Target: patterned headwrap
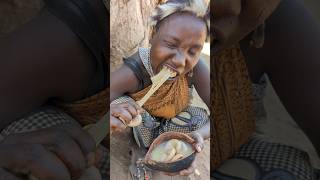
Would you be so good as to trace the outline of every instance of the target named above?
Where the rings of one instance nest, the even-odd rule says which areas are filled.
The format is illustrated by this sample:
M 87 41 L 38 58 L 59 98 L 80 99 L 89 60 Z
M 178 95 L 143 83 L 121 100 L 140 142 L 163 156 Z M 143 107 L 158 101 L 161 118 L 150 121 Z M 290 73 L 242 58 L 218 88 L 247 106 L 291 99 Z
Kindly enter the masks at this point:
M 150 25 L 156 28 L 157 29 L 158 24 L 164 19 L 169 16 L 175 13 L 180 12 L 190 12 L 194 14 L 196 16 L 201 19 L 206 23 L 207 29 L 207 41 L 209 41 L 210 33 L 210 10 L 208 5 L 210 1 L 211 0 L 169 0 L 155 8 L 150 18 Z

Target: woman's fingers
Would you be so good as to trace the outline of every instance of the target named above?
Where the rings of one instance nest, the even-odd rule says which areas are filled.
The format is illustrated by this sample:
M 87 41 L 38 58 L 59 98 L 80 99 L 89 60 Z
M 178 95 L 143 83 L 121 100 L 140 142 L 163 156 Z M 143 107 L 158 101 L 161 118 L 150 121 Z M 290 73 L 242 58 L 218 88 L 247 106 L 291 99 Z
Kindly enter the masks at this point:
M 129 101 L 129 104 L 133 106 L 137 112 L 137 115 L 143 113 L 144 111 L 144 109 L 139 105 L 135 102 L 131 101 Z
M 52 137 L 48 137 L 49 141 L 48 148 L 58 156 L 64 163 L 68 168 L 73 178 L 80 178 L 82 172 L 86 169 L 87 165 L 86 155 L 84 154 L 80 144 L 77 143 L 77 140 L 73 139 L 70 135 L 65 132 L 60 130 L 55 133 L 51 133 Z
M 41 144 L 43 145 L 56 154 L 59 159 L 63 162 L 70 172 L 71 176 L 74 178 L 79 178 L 82 173 L 85 169 L 87 167 L 94 164 L 95 160 L 95 143 L 93 139 L 83 130 L 79 126 L 71 124 L 63 125 L 57 127 L 49 128 L 36 131 L 32 132 L 10 135 L 4 141 L 4 143 L 23 144 Z
M 180 175 L 183 176 L 187 176 L 194 173 L 195 168 L 194 167 L 194 161 L 190 167 L 179 172 Z
M 127 109 L 133 118 L 136 117 L 139 113 L 138 114 L 138 109 L 135 108 L 137 107 L 133 106 L 135 105 L 129 104 L 127 108 Z
M 196 150 L 198 153 L 202 151 L 204 147 L 204 139 L 201 134 L 200 134 L 197 132 L 193 132 L 188 135 L 191 136 L 195 141 L 194 146 Z
M 175 172 L 171 173 L 167 172 L 164 172 L 162 173 L 168 176 L 175 176 L 180 175 L 180 172 Z
M 95 160 L 94 161 L 95 158 L 96 144 L 93 138 L 85 131 L 81 128 L 75 125 L 69 124 L 65 124 L 65 125 L 56 127 L 63 130 L 75 140 L 80 147 L 85 157 L 87 162 L 87 166 L 90 166 L 94 164 Z
M 53 153 L 48 150 L 43 146 L 39 144 L 2 144 L 0 150 L 0 161 L 1 167 L 3 167 L 14 173 L 19 174 L 19 173 L 24 174 L 29 174 L 39 179 L 62 180 L 70 180 L 71 176 L 69 173 L 68 169 L 60 159 Z
M 117 118 L 122 120 L 126 124 L 131 123 L 129 122 L 133 119 L 133 115 L 131 115 L 131 114 L 128 110 L 129 106 L 128 104 L 122 104 L 118 105 L 112 105 L 111 108 L 111 115 Z
M 128 124 L 136 117 L 144 111 L 139 105 L 134 102 L 125 102 L 127 103 L 116 104 L 112 104 L 110 107 L 111 111 L 111 115 L 116 118 L 120 119 L 124 124 Z
M 126 127 L 122 121 L 112 116 L 110 116 L 110 131 L 111 133 L 116 132 L 120 132 L 124 130 L 125 130 Z
M 195 160 L 194 160 L 190 166 L 190 167 L 181 171 L 180 172 L 179 174 L 183 176 L 189 176 L 189 175 L 194 173 L 199 176 L 200 174 L 199 170 L 196 169 Z
M 184 169 L 178 172 L 168 173 L 170 172 L 162 172 L 166 175 L 171 176 L 175 176 L 179 175 L 184 176 L 189 176 L 189 175 L 194 173 L 195 171 L 195 166 L 194 168 L 195 164 L 195 161 L 193 161 L 193 163 L 186 169 Z

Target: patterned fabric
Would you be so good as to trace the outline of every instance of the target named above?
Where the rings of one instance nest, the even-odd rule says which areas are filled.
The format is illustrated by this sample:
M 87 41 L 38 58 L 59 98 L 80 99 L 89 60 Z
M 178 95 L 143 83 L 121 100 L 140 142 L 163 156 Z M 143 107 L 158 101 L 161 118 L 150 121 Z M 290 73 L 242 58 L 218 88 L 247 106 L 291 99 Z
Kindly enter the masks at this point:
M 69 103 L 59 102 L 55 102 L 55 105 L 67 113 L 73 118 L 80 124 L 84 126 L 95 123 L 101 119 L 107 112 L 109 108 L 109 93 L 110 89 L 106 87 L 106 89 L 92 96 L 85 99 L 74 102 Z M 107 148 L 109 143 L 108 144 L 109 139 L 108 136 L 103 140 L 102 144 L 104 144 Z
M 188 106 L 188 107 L 172 119 L 166 120 L 152 116 L 147 112 L 142 114 L 143 123 L 138 126 L 133 128 L 135 139 L 137 143 L 140 147 L 148 148 L 154 140 L 156 138 L 161 134 L 165 132 L 172 132 L 170 131 L 185 133 L 189 133 L 197 130 L 204 126 L 209 120 L 209 116 L 206 111 L 206 110 L 201 108 L 192 106 Z
M 269 140 L 275 143 L 279 143 L 285 145 L 291 146 L 301 150 L 307 152 L 310 157 L 310 161 L 313 167 L 320 168 L 320 160 L 316 154 L 316 152 L 311 149 L 307 142 L 301 143 L 300 141 L 305 138 L 301 137 L 303 134 L 302 130 L 292 121 L 292 123 L 290 119 L 282 120 L 281 124 L 273 125 L 272 119 L 276 118 L 277 119 L 283 117 L 274 117 L 272 114 L 269 118 L 264 105 L 264 98 L 266 94 L 266 88 L 268 84 L 267 77 L 265 73 L 260 79 L 257 84 L 253 84 L 254 107 L 257 119 L 256 120 L 256 133 L 262 135 L 267 136 Z M 284 135 L 280 135 L 283 133 L 276 134 L 272 134 L 271 135 L 272 131 L 266 130 L 274 127 L 278 129 L 289 128 L 290 134 L 289 136 L 294 136 L 289 138 L 285 138 Z M 267 103 L 270 105 L 270 98 Z M 269 110 L 270 112 L 274 112 L 274 107 L 273 110 Z M 299 137 L 299 141 L 294 140 Z
M 144 109 L 148 111 L 152 115 L 158 117 L 162 117 L 168 119 L 174 117 L 186 107 L 189 101 L 189 91 L 188 83 L 186 77 L 180 77 L 174 81 L 168 81 L 163 84 L 147 101 L 143 106 Z M 136 101 L 141 100 L 151 87 L 150 86 L 136 93 L 129 95 Z
M 139 55 L 142 62 L 144 66 L 144 67 L 148 73 L 151 77 L 155 75 L 154 74 L 151 64 L 150 55 L 150 48 L 147 48 L 139 47 L 138 50 Z
M 276 143 L 269 142 L 261 137 L 256 136 L 252 138 L 249 142 L 242 146 L 238 152 L 234 156 L 234 157 L 228 160 L 212 174 L 212 177 L 221 180 L 243 179 L 258 180 L 272 180 L 276 179 L 283 180 L 316 180 L 318 171 L 313 168 L 310 163 L 308 154 L 304 152 L 293 147 L 288 146 Z
M 191 104 L 189 106 L 173 118 L 167 119 L 157 117 L 150 115 L 147 110 L 141 114 L 142 118 L 142 124 L 136 127 L 133 127 L 133 132 L 135 140 L 139 147 L 148 148 L 156 137 L 165 132 L 173 131 L 177 132 L 188 133 L 199 129 L 205 125 L 209 120 L 209 115 L 206 109 L 199 107 L 197 107 Z M 134 100 L 128 96 L 122 96 L 111 102 L 111 104 L 115 104 L 127 102 Z
M 37 111 L 31 113 L 25 117 L 19 120 L 14 122 L 1 131 L 0 135 L 4 137 L 13 134 L 19 133 L 28 132 L 40 129 L 46 128 L 72 122 L 70 116 L 63 112 L 53 107 L 47 108 L 44 107 Z
M 244 58 L 239 48 L 240 47 L 233 47 L 213 56 L 214 60 L 211 64 L 211 106 L 210 108 L 212 121 L 211 126 L 211 151 L 210 155 L 211 161 L 211 169 L 214 170 L 224 161 L 231 157 L 240 147 L 242 145 L 247 142 L 255 130 L 255 114 L 253 110 L 253 105 L 252 88 Z
M 252 180 L 320 180 L 319 170 L 314 169 L 311 164 L 307 153 L 297 148 L 279 143 L 272 142 L 270 138 L 259 135 L 251 136 L 248 134 L 251 138 L 249 142 L 245 142 L 240 148 L 233 153 L 233 156 L 225 160 L 218 166 L 211 166 L 211 178 L 221 180 L 237 180 L 241 179 Z M 245 95 L 249 92 L 243 90 L 243 81 L 247 90 L 251 89 L 251 96 L 248 96 L 246 100 L 252 102 L 252 111 L 248 111 L 247 106 L 239 106 L 238 108 L 244 113 L 254 114 L 255 118 L 251 119 L 251 115 L 244 121 L 237 116 L 233 116 L 232 121 L 226 121 L 227 125 L 227 132 L 231 133 L 239 128 L 234 124 L 247 122 L 251 126 L 252 122 L 258 124 L 266 120 L 267 116 L 266 112 L 264 108 L 263 99 L 265 95 L 265 89 L 267 84 L 266 75 L 262 77 L 258 84 L 251 84 L 246 72 L 245 63 L 239 48 L 234 48 L 224 52 L 218 56 L 221 61 L 215 63 L 220 67 L 216 72 L 226 73 L 221 75 L 213 74 L 222 79 L 220 83 L 222 95 L 228 103 L 220 104 L 221 108 L 230 107 L 229 103 L 231 102 L 231 106 L 244 100 L 238 98 L 237 94 Z M 219 139 L 213 141 L 217 143 L 220 140 L 226 141 L 224 134 L 219 129 L 219 122 L 215 122 L 216 126 L 214 130 L 216 136 L 212 137 Z M 212 111 L 213 120 L 217 121 L 216 115 L 218 111 Z M 211 151 L 211 158 L 220 157 L 219 154 L 213 154 Z M 228 139 L 231 143 L 235 136 L 227 136 Z M 220 149 L 217 148 L 212 151 L 218 153 L 216 149 L 220 150 L 222 146 L 218 144 Z M 211 148 L 215 148 L 216 144 L 211 144 Z M 249 81 L 251 88 L 247 87 Z M 227 108 L 226 112 L 231 111 Z M 229 73 L 235 73 L 233 76 Z M 228 91 L 237 91 L 237 93 Z M 239 82 L 242 87 L 239 87 Z M 245 119 L 245 116 L 240 117 Z M 236 77 L 243 77 L 237 79 Z M 218 87 L 213 93 L 217 91 Z M 241 79 L 240 83 L 238 79 Z M 222 149 L 225 151 L 228 149 Z
M 19 133 L 28 132 L 51 127 L 68 123 L 76 123 L 76 121 L 71 117 L 67 114 L 60 110 L 54 107 L 51 107 L 47 106 L 49 107 L 44 107 L 37 111 L 31 113 L 27 116 L 11 124 L 3 130 L 0 132 L 1 138 L 5 138 L 7 136 L 11 134 Z M 105 147 L 101 146 L 100 147 L 103 153 L 101 162 L 99 164 L 99 168 L 103 179 L 107 179 L 108 175 L 109 167 L 109 153 L 108 151 Z
M 78 123 L 79 123 L 84 126 L 90 124 L 97 122 L 99 120 L 106 114 L 109 107 L 109 92 L 110 90 L 111 89 L 107 88 L 102 91 L 92 96 L 85 99 L 69 103 L 59 102 L 55 102 L 55 105 L 62 109 L 75 119 L 77 119 Z

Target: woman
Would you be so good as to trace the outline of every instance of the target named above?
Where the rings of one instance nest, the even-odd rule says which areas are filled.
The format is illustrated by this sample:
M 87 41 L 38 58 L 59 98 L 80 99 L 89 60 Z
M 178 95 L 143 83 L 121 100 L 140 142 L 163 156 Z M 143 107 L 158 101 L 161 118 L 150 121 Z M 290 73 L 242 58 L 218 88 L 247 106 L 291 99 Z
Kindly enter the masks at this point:
M 138 114 L 142 113 L 143 123 L 133 128 L 135 139 L 139 147 L 148 148 L 155 138 L 165 132 L 173 131 L 187 133 L 196 140 L 195 148 L 199 153 L 203 148 L 203 140 L 209 138 L 210 128 L 210 124 L 208 120 L 208 114 L 204 108 L 194 106 L 191 102 L 191 98 L 189 88 L 193 85 L 206 104 L 209 105 L 210 94 L 209 72 L 208 68 L 200 57 L 201 51 L 209 32 L 208 8 L 203 0 L 181 1 L 169 0 L 156 8 L 151 18 L 151 23 L 154 28 L 154 33 L 152 37 L 150 48 L 139 48 L 137 52 L 128 58 L 124 58 L 124 64 L 117 70 L 111 74 L 110 96 L 110 100 L 116 100 L 110 105 L 111 127 L 113 131 L 122 131 Z M 135 102 L 140 100 L 147 92 L 151 84 L 151 78 L 160 72 L 165 67 L 176 73 L 175 77 L 168 80 L 152 95 L 143 106 L 144 112 Z M 131 168 L 133 177 L 140 176 L 134 168 Z M 192 170 L 190 168 L 180 172 L 182 174 L 189 174 Z M 190 114 L 191 117 L 183 117 L 183 113 Z M 127 94 L 127 98 L 122 96 Z M 142 174 L 145 172 L 141 169 Z
M 298 0 L 284 0 L 260 1 L 248 0 L 222 1 L 216 0 L 213 4 L 213 31 L 214 71 L 211 78 L 213 95 L 211 108 L 213 112 L 214 124 L 212 136 L 211 160 L 212 176 L 218 179 L 226 179 L 231 177 L 238 177 L 246 179 L 280 178 L 295 179 L 315 179 L 317 172 L 310 164 L 307 154 L 302 150 L 289 146 L 271 142 L 258 137 L 252 137 L 255 130 L 255 125 L 257 102 L 252 100 L 260 99 L 259 95 L 263 89 L 261 77 L 266 73 L 283 103 L 296 122 L 301 126 L 319 152 L 320 145 L 318 129 L 320 125 L 317 110 L 320 104 L 320 100 L 318 97 L 320 77 L 317 60 L 320 56 L 318 48 L 320 44 L 320 29 L 313 20 L 304 7 L 303 2 Z M 237 171 L 240 164 L 244 168 L 249 168 L 243 172 L 250 173 L 246 175 Z M 224 125 L 233 128 L 221 130 Z M 224 105 L 218 103 L 222 101 Z M 258 49 L 253 47 L 262 47 Z M 236 44 L 240 43 L 240 47 Z M 227 161 L 230 157 L 234 157 Z
M 89 1 L 56 1 L 46 0 L 44 8 L 39 15 L 29 22 L 15 31 L 2 38 L 0 42 L 1 67 L 0 112 L 0 125 L 2 138 L 1 167 L 11 173 L 20 168 L 40 179 L 77 179 L 87 167 L 95 164 L 96 154 L 95 142 L 78 124 L 85 125 L 93 123 L 99 119 L 106 113 L 108 97 L 107 88 L 108 82 L 106 56 L 105 52 L 107 48 L 106 38 L 108 33 L 107 28 L 107 15 L 106 10 L 101 0 Z M 106 148 L 102 147 L 104 163 L 100 163 L 101 173 L 105 179 L 107 175 Z M 20 158 L 5 159 L 14 151 L 27 155 Z M 44 157 L 35 161 L 33 156 Z M 13 148 L 12 152 L 6 150 Z

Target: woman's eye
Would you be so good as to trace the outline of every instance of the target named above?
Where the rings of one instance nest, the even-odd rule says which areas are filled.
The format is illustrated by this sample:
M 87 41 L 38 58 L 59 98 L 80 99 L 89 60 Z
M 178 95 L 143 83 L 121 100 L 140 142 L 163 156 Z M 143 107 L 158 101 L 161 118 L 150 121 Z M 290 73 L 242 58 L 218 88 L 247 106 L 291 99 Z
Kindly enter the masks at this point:
M 190 49 L 189 53 L 191 56 L 195 56 L 197 53 L 195 51 L 191 51 Z
M 171 49 L 175 48 L 175 45 L 170 43 L 167 43 L 167 47 L 171 48 Z

